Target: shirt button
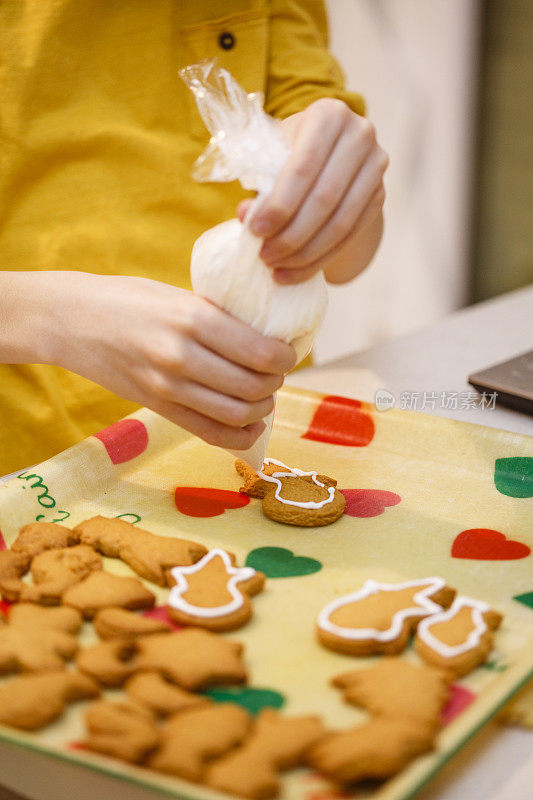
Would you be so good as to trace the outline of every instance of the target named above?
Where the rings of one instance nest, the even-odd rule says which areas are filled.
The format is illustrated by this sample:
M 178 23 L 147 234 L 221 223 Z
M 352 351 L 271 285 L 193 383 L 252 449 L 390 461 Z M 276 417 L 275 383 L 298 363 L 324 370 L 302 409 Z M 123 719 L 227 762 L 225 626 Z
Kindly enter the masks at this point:
M 229 50 L 233 48 L 235 44 L 235 39 L 234 35 L 227 31 L 221 33 L 218 40 L 220 47 L 225 50 Z

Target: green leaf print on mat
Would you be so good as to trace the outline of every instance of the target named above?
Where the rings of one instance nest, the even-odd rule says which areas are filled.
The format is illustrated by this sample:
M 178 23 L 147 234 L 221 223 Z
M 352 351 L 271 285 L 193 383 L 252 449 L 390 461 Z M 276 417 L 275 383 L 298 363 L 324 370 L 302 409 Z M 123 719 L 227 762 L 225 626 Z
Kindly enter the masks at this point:
M 496 459 L 495 463 L 494 480 L 495 486 L 498 491 L 504 495 L 516 498 L 528 498 L 533 497 L 533 457 L 512 457 Z
M 255 715 L 264 708 L 268 707 L 273 708 L 281 708 L 285 702 L 285 698 L 279 693 L 273 690 L 259 688 L 219 687 L 215 687 L 202 692 L 206 695 L 217 702 L 231 702 L 239 704 L 247 709 L 251 714 Z
M 246 561 L 246 565 L 263 572 L 270 578 L 279 578 L 301 576 L 312 574 L 319 571 L 322 567 L 322 563 L 317 560 L 304 556 L 296 556 L 292 551 L 285 548 L 264 546 L 253 550 L 248 555 Z
M 493 660 L 490 660 L 481 665 L 484 669 L 495 672 L 503 672 L 508 668 L 508 664 L 504 662 L 499 661 L 497 659 Z
M 533 591 L 530 592 L 514 596 L 513 599 L 527 606 L 533 610 Z

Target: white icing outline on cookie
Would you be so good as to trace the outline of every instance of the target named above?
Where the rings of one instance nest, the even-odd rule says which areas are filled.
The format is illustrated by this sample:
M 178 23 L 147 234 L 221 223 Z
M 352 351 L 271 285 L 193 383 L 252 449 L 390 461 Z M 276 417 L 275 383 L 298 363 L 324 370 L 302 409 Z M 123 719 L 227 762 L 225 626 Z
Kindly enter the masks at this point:
M 244 596 L 237 587 L 237 584 L 253 577 L 258 573 L 251 567 L 234 567 L 227 552 L 218 548 L 213 548 L 197 562 L 190 566 L 176 566 L 170 572 L 176 583 L 171 589 L 166 603 L 171 607 L 192 616 L 203 617 L 220 617 L 229 615 L 241 608 L 244 602 Z M 208 607 L 192 605 L 181 596 L 190 588 L 186 576 L 201 571 L 205 565 L 216 557 L 222 558 L 226 571 L 230 576 L 225 587 L 233 598 L 229 603 L 219 606 Z
M 326 488 L 325 485 L 317 480 L 317 471 L 312 471 L 306 472 L 299 469 L 289 467 L 282 462 L 272 458 L 265 458 L 264 464 L 268 465 L 273 464 L 285 468 L 289 472 L 277 472 L 270 476 L 265 475 L 262 471 L 257 472 L 265 481 L 277 483 L 275 498 L 282 503 L 308 509 L 319 509 L 333 501 L 335 492 L 335 487 L 328 487 L 329 497 L 322 501 L 295 501 L 280 497 L 282 486 L 280 478 L 287 477 L 305 477 L 310 476 L 315 484 L 322 488 Z
M 426 645 L 445 658 L 452 658 L 477 648 L 480 644 L 482 635 L 489 630 L 483 614 L 490 611 L 490 607 L 487 603 L 464 596 L 459 596 L 454 601 L 450 608 L 422 621 L 417 630 L 417 635 Z M 471 617 L 475 627 L 468 635 L 466 640 L 462 643 L 457 645 L 449 645 L 443 642 L 431 633 L 430 629 L 433 625 L 451 620 L 463 607 L 472 609 Z
M 333 600 L 324 607 L 317 618 L 317 624 L 323 630 L 340 638 L 350 640 L 358 640 L 373 639 L 379 642 L 388 642 L 393 640 L 401 634 L 403 623 L 407 618 L 414 616 L 428 616 L 441 611 L 442 607 L 432 600 L 429 595 L 433 594 L 442 589 L 446 584 L 444 579 L 439 576 L 393 584 L 380 583 L 372 579 L 367 580 L 361 589 L 355 592 Z M 349 628 L 340 626 L 332 622 L 330 617 L 337 609 L 381 592 L 398 591 L 419 585 L 426 587 L 414 595 L 413 600 L 420 605 L 403 608 L 394 613 L 390 627 L 384 631 L 371 628 Z

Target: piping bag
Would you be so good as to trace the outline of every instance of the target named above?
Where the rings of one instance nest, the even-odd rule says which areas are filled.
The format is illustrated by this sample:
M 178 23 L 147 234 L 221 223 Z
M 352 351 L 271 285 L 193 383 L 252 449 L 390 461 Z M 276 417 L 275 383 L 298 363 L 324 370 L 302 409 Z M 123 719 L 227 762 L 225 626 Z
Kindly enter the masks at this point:
M 270 193 L 290 151 L 278 122 L 264 112 L 262 93 L 247 94 L 230 73 L 212 60 L 182 68 L 180 75 L 195 97 L 200 114 L 211 135 L 210 144 L 193 165 L 192 177 L 199 182 L 226 182 L 238 179 L 245 189 L 258 191 L 242 224 L 236 217 L 205 231 L 195 242 L 192 250 L 190 267 L 193 290 L 264 335 L 285 341 L 295 348 L 299 362 L 309 353 L 327 307 L 327 289 L 322 270 L 306 281 L 296 285 L 279 285 L 274 281 L 271 271 L 258 256 L 264 241 L 250 233 L 249 222 L 256 209 Z M 266 428 L 250 449 L 227 451 L 244 460 L 256 471 L 261 469 L 271 433 L 274 411 L 264 420 Z

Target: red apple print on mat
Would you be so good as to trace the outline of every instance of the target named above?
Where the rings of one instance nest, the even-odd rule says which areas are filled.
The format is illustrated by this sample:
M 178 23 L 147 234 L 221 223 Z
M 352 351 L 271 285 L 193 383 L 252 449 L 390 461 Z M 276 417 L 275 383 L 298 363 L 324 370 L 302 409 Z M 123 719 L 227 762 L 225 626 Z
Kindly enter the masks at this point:
M 235 509 L 244 507 L 250 502 L 250 498 L 243 494 L 234 491 L 210 488 L 180 486 L 175 488 L 175 503 L 178 510 L 185 515 L 196 517 L 212 517 L 220 515 L 227 509 Z
M 302 438 L 338 445 L 357 447 L 367 446 L 372 440 L 374 435 L 374 424 L 370 415 L 361 410 L 361 401 L 338 396 L 328 396 L 323 399 L 315 412 L 309 428 Z
M 450 686 L 450 698 L 441 713 L 441 724 L 445 725 L 449 723 L 461 713 L 476 699 L 476 695 L 467 688 L 458 684 L 454 684 Z
M 148 442 L 148 433 L 144 424 L 140 421 L 136 419 L 123 419 L 93 435 L 103 443 L 113 464 L 120 464 L 129 461 L 143 453 L 146 449 Z
M 504 534 L 496 530 L 481 528 L 462 531 L 454 540 L 451 551 L 452 557 L 465 559 L 488 560 L 513 560 L 527 557 L 531 552 L 530 547 L 521 542 L 506 538 Z
M 394 506 L 401 502 L 401 497 L 397 494 L 389 491 L 381 490 L 349 489 L 344 490 L 340 490 L 346 500 L 346 507 L 344 513 L 349 516 L 363 518 L 378 516 L 384 513 L 386 507 Z
M 175 630 L 180 630 L 184 627 L 177 624 L 168 616 L 167 607 L 164 605 L 161 606 L 156 606 L 150 609 L 146 610 L 142 612 L 142 616 L 149 617 L 165 623 L 171 628 Z
M 1 550 L 5 550 L 7 549 L 7 545 L 2 535 L 1 530 L 0 532 L 0 552 Z

